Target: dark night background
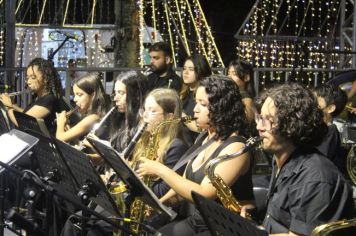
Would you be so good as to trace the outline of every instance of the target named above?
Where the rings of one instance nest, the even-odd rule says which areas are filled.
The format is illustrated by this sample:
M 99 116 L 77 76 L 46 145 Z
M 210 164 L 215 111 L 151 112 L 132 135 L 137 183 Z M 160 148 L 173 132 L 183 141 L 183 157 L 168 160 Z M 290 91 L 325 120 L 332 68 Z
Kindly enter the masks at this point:
M 211 28 L 218 48 L 225 65 L 236 55 L 236 40 L 234 39 L 234 35 L 240 27 L 243 22 L 251 9 L 255 2 L 256 1 L 250 0 L 218 0 L 220 1 L 212 0 L 200 0 L 203 9 L 207 20 Z

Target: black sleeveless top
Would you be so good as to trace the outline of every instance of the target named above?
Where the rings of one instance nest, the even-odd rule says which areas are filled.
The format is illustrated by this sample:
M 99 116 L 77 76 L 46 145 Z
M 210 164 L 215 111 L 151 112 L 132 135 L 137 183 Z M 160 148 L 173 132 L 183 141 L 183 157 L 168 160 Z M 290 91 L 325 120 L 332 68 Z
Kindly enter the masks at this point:
M 186 178 L 196 183 L 201 183 L 205 176 L 204 170 L 209 161 L 219 156 L 220 152 L 227 146 L 232 143 L 236 142 L 240 142 L 245 143 L 246 139 L 240 136 L 233 136 L 230 137 L 220 145 L 202 166 L 194 172 L 193 172 L 192 168 L 192 164 L 195 158 L 189 162 L 186 168 Z M 252 161 L 250 161 L 250 165 L 248 171 L 244 174 L 239 177 L 230 187 L 235 197 L 238 201 L 250 200 L 254 200 L 252 178 Z M 180 210 L 180 214 L 187 216 L 193 214 L 195 210 L 195 206 L 191 203 L 185 202 Z M 218 197 L 215 201 L 219 201 Z
M 232 136 L 226 140 L 223 144 L 221 144 L 202 166 L 197 170 L 193 173 L 192 166 L 193 160 L 187 165 L 186 172 L 186 178 L 192 181 L 197 183 L 201 183 L 201 182 L 205 176 L 204 170 L 209 161 L 219 156 L 221 150 L 230 144 L 236 142 L 240 142 L 245 143 L 246 139 L 240 136 Z M 241 201 L 248 200 L 253 200 L 254 198 L 253 192 L 252 177 L 252 170 L 251 164 L 247 172 L 239 177 L 235 183 L 230 187 L 233 193 L 237 200 Z

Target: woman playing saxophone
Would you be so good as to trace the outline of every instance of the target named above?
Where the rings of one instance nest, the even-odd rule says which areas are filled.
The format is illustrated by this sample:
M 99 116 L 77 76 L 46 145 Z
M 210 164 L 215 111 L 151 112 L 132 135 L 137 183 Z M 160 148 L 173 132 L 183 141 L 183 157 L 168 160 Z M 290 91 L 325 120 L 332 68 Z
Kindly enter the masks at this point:
M 237 85 L 231 80 L 222 76 L 211 76 L 201 81 L 196 93 L 196 105 L 194 109 L 194 116 L 198 127 L 207 131 L 207 136 L 202 143 L 211 143 L 205 149 L 200 151 L 187 166 L 183 177 L 177 174 L 173 171 L 160 163 L 146 159 L 142 159 L 138 170 L 139 176 L 152 175 L 158 176 L 172 188 L 160 199 L 164 204 L 169 204 L 177 199 L 184 199 L 186 204 L 183 206 L 188 214 L 184 220 L 171 223 L 158 230 L 165 235 L 192 235 L 207 231 L 207 227 L 192 203 L 191 191 L 194 191 L 208 198 L 216 199 L 216 190 L 207 177 L 204 172 L 204 168 L 210 160 L 221 155 L 228 155 L 236 152 L 244 147 L 245 138 L 243 137 L 246 120 L 243 103 Z M 240 156 L 218 164 L 215 171 L 232 190 L 233 194 L 242 205 L 253 202 L 253 196 L 249 152 Z

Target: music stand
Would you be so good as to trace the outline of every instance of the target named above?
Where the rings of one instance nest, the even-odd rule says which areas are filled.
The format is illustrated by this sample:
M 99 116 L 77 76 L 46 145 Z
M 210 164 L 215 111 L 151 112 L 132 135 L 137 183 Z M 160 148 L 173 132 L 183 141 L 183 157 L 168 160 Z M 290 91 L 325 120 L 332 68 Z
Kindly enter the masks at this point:
M 193 191 L 192 192 L 192 197 L 197 207 L 209 229 L 210 233 L 215 236 L 228 235 L 235 235 L 246 236 L 244 235 L 253 236 L 266 236 L 269 234 L 267 232 L 257 228 L 256 226 L 246 219 L 237 214 L 234 213 L 225 208 L 212 200 L 204 198 L 204 197 Z
M 45 124 L 43 119 L 36 118 L 28 115 L 22 112 L 14 111 L 13 113 L 18 124 L 18 128 L 23 131 L 27 132 L 29 130 L 33 130 L 37 132 L 42 133 L 48 137 L 50 137 L 50 134 L 46 125 Z
M 42 134 L 32 130 L 29 130 L 28 133 L 35 137 L 39 140 L 37 144 L 32 149 L 34 154 L 33 158 L 41 176 L 47 180 L 51 181 L 51 183 L 59 189 L 61 189 L 73 195 L 77 195 L 77 191 L 80 187 L 76 181 L 74 176 L 67 165 L 63 160 L 56 149 L 56 145 L 52 138 L 50 138 Z
M 7 114 L 7 112 L 2 103 L 0 101 L 0 135 L 6 133 L 10 131 L 10 124 Z
M 11 165 L 18 161 L 20 158 L 22 156 L 30 150 L 38 141 L 38 139 L 33 137 L 30 135 L 19 130 L 15 129 L 14 129 L 9 132 L 2 135 L 1 134 L 0 143 L 1 143 L 0 148 L 3 152 L 1 156 L 1 161 L 9 165 Z M 0 166 L 0 173 L 2 173 L 4 169 Z
M 90 160 L 86 155 L 86 154 L 63 142 L 59 140 L 55 139 L 56 146 L 59 154 L 63 158 L 80 187 L 84 186 L 89 187 L 90 192 L 88 196 L 89 196 L 92 201 L 99 205 L 112 214 L 118 217 L 121 217 L 121 214 L 114 200 L 111 196 L 101 178 L 95 169 Z
M 174 219 L 176 215 L 174 211 L 167 207 L 162 204 L 156 196 L 142 181 L 136 174 L 134 170 L 130 167 L 117 151 L 95 139 L 88 137 L 87 140 L 91 143 L 93 147 L 105 161 L 125 183 L 130 192 L 132 199 L 136 197 L 141 197 L 144 203 L 155 209 L 160 213 L 164 213 L 172 219 Z
M 39 140 L 19 130 L 14 129 L 9 132 L 5 134 L 3 134 L 0 138 L 6 139 L 5 141 L 1 140 L 0 145 L 5 145 L 6 143 L 6 148 L 1 148 L 4 152 L 1 157 L 1 161 L 9 165 L 13 165 L 16 162 L 34 146 Z M 4 180 L 2 175 L 8 172 L 4 173 L 4 169 L 0 166 L 0 225 L 0 236 L 4 235 L 4 227 L 7 227 L 4 222 L 4 213 L 5 207 L 4 202 L 5 198 L 4 185 Z

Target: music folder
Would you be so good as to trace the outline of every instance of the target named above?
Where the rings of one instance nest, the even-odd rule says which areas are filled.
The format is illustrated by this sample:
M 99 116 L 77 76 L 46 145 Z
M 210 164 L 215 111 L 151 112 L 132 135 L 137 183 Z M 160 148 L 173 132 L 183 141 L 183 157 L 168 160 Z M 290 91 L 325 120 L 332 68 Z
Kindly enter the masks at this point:
M 123 180 L 130 192 L 132 194 L 136 197 L 141 197 L 144 203 L 157 210 L 158 212 L 163 213 L 170 217 L 172 219 L 176 218 L 177 213 L 170 208 L 162 204 L 152 190 L 145 185 L 141 179 L 137 175 L 134 170 L 130 167 L 119 153 L 111 147 L 105 144 L 100 141 L 90 137 L 87 138 L 93 147 L 110 167 L 114 170 L 119 177 Z
M 18 130 L 14 129 L 0 136 L 0 148 L 1 152 L 0 157 L 1 162 L 10 165 L 14 164 L 17 161 L 35 145 L 38 141 L 38 139 L 28 134 Z M 0 168 L 0 172 L 1 174 L 4 170 L 1 166 Z

